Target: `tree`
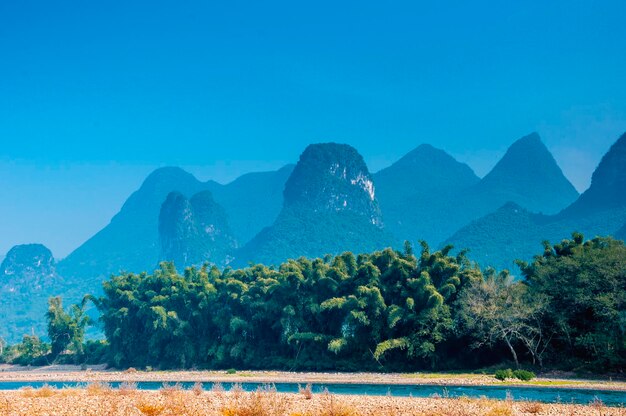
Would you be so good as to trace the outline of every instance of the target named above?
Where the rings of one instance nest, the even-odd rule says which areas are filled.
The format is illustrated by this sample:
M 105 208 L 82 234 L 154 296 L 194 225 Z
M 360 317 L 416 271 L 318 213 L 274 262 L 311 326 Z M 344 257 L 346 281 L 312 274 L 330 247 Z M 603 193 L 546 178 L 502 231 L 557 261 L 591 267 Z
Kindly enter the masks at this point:
M 527 294 L 527 287 L 521 282 L 514 282 L 507 272 L 497 273 L 493 270 L 488 270 L 484 278 L 474 282 L 463 291 L 459 299 L 459 324 L 477 340 L 474 346 L 492 345 L 501 340 L 506 345 L 517 367 L 519 368 L 519 357 L 516 348 L 518 343 L 522 343 L 527 349 L 535 361 L 542 365 L 542 356 L 549 341 L 545 336 L 541 324 L 541 319 L 545 306 L 544 299 L 531 299 Z
M 535 257 L 530 264 L 519 262 L 530 292 L 530 296 L 543 296 L 546 301 L 546 310 L 544 324 L 555 336 L 554 348 L 558 351 L 560 356 L 567 356 L 569 359 L 591 364 L 594 369 L 603 368 L 618 368 L 626 365 L 626 248 L 623 242 L 609 238 L 596 238 L 586 241 L 581 233 L 573 233 L 571 238 L 554 245 L 544 242 L 544 254 Z
M 51 353 L 53 360 L 71 346 L 74 353 L 78 355 L 82 355 L 85 327 L 90 323 L 90 319 L 84 312 L 85 302 L 83 302 L 79 305 L 72 305 L 69 313 L 63 309 L 61 297 L 51 297 L 49 300 L 49 308 L 46 316 L 48 323 L 48 333 L 51 343 Z

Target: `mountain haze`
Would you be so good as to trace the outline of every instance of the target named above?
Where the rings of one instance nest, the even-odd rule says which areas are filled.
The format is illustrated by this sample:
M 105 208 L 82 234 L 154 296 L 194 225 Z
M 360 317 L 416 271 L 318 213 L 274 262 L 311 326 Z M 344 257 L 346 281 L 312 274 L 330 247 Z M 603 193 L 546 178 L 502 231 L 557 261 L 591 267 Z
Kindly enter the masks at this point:
M 0 265 L 0 323 L 0 337 L 8 342 L 17 342 L 24 335 L 33 332 L 40 334 L 45 333 L 46 327 L 44 316 L 47 309 L 47 298 L 56 291 L 63 291 L 63 283 L 57 274 L 55 262 L 51 252 L 48 248 L 40 244 L 26 244 L 12 247 Z
M 562 172 L 552 155 L 535 132 L 514 142 L 492 170 L 483 178 L 479 180 L 467 165 L 460 163 L 446 153 L 431 146 L 423 145 L 408 154 L 390 167 L 379 172 L 375 176 L 382 208 L 390 230 L 398 240 L 414 240 L 423 239 L 434 245 L 438 245 L 460 228 L 481 217 L 495 211 L 508 202 L 512 202 L 527 210 L 548 213 L 556 213 L 578 198 L 578 193 Z
M 118 214 L 113 218 L 109 224 L 59 263 L 59 271 L 63 276 L 98 281 L 107 276 L 123 270 L 136 272 L 154 269 L 161 258 L 161 244 L 159 234 L 159 215 L 163 203 L 170 192 L 177 192 L 187 198 L 206 190 L 213 192 L 215 201 L 225 209 L 228 223 L 232 225 L 232 236 L 242 242 L 246 242 L 264 227 L 270 225 L 278 215 L 282 206 L 282 193 L 285 182 L 293 167 L 288 165 L 276 171 L 252 173 L 247 174 L 225 185 L 212 181 L 204 183 L 182 169 L 175 167 L 159 168 L 149 175 L 138 190 L 129 197 Z
M 422 144 L 388 167 L 374 174 L 378 200 L 385 217 L 385 225 L 390 232 L 402 239 L 436 241 L 444 237 L 441 230 L 442 211 L 447 209 L 448 201 L 453 201 L 457 193 L 474 185 L 480 180 L 468 165 L 459 162 L 444 151 L 427 144 Z
M 274 264 L 289 258 L 304 256 L 310 257 L 350 250 L 359 252 L 379 249 L 391 243 L 391 238 L 383 230 L 383 221 L 376 197 L 373 181 L 361 155 L 351 146 L 333 143 L 309 145 L 303 153 L 286 183 L 284 193 L 284 205 L 274 224 L 264 229 L 237 254 L 237 264 L 245 264 L 250 261 L 259 263 Z
M 208 262 L 223 266 L 229 262 L 236 246 L 236 241 L 230 231 L 225 210 L 214 201 L 210 191 L 202 191 L 189 199 L 179 192 L 171 192 L 167 197 L 161 208 L 159 219 L 159 237 L 161 245 L 160 260 L 173 261 L 179 269 Z
M 207 186 L 216 201 L 226 210 L 230 227 L 234 235 L 240 243 L 244 243 L 252 239 L 261 229 L 272 224 L 278 215 L 283 205 L 283 191 L 287 180 L 295 165 L 287 165 L 275 171 L 247 173 L 225 185 L 220 184 L 214 181 L 208 181 Z
M 626 132 L 613 144 L 609 150 L 603 157 L 597 168 L 593 173 L 590 187 L 582 194 L 578 200 L 561 213 L 562 216 L 573 217 L 579 216 L 626 206 Z
M 207 188 L 207 186 L 182 169 L 174 167 L 159 168 L 149 175 L 138 190 L 132 194 L 109 224 L 59 263 L 59 272 L 62 276 L 99 280 L 121 270 L 134 271 L 151 270 L 158 264 L 160 250 L 158 228 L 158 219 L 162 203 L 170 192 L 175 191 L 189 197 Z
M 494 206 L 498 207 L 507 202 L 511 201 L 530 211 L 548 214 L 555 214 L 574 201 L 579 195 L 573 186 L 565 176 L 550 152 L 543 143 L 537 133 L 533 133 L 514 142 L 496 165 L 471 191 L 476 201 L 482 202 L 481 210 Z
M 611 148 L 603 158 L 594 173 L 591 186 L 578 199 L 565 209 L 554 215 L 533 214 L 522 208 L 508 204 L 497 210 L 472 222 L 459 230 L 446 241 L 460 248 L 470 248 L 470 256 L 482 265 L 500 268 L 511 268 L 516 258 L 527 260 L 540 248 L 539 243 L 544 240 L 556 242 L 569 237 L 573 231 L 581 232 L 587 237 L 614 235 L 626 221 L 626 197 L 624 199 L 626 159 L 626 135 L 623 135 Z

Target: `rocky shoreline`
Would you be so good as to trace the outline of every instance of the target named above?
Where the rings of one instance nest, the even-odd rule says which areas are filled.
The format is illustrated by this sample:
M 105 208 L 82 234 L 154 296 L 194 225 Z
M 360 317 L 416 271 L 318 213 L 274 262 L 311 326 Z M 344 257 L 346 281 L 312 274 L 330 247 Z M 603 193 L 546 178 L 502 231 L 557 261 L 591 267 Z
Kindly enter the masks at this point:
M 174 383 L 179 382 L 264 383 L 298 383 L 302 384 L 313 383 L 366 384 L 484 386 L 511 386 L 549 388 L 571 388 L 626 391 L 626 382 L 608 379 L 580 379 L 552 376 L 541 376 L 529 382 L 508 380 L 504 382 L 497 380 L 491 375 L 478 374 L 414 373 L 330 373 L 263 371 L 238 371 L 232 374 L 222 371 L 139 371 L 132 369 L 123 371 L 106 369 L 102 366 L 91 366 L 81 370 L 80 366 L 62 365 L 39 367 L 25 367 L 0 365 L 0 382 L 17 381 L 64 382 L 140 382 L 145 381 Z

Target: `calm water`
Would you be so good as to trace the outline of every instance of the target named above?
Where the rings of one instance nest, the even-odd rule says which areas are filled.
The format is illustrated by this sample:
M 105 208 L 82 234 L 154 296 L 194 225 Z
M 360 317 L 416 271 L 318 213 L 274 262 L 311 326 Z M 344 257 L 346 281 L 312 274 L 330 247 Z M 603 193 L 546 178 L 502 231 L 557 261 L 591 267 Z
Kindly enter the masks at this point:
M 517 401 L 530 400 L 551 403 L 557 402 L 586 404 L 595 400 L 601 400 L 605 405 L 616 406 L 626 406 L 626 392 L 618 391 L 578 389 L 501 386 L 448 386 L 412 385 L 354 384 L 313 384 L 312 388 L 315 393 L 320 393 L 326 390 L 331 393 L 340 394 L 382 396 L 387 395 L 403 397 L 430 397 L 436 395 L 452 397 L 466 396 L 475 398 L 484 397 L 495 399 L 504 399 L 508 396 Z M 0 390 L 14 390 L 26 387 L 40 388 L 45 384 L 56 388 L 71 387 L 84 387 L 88 383 L 70 382 L 0 382 Z M 277 383 L 272 385 L 279 392 L 286 392 L 291 393 L 298 392 L 299 387 L 298 383 Z M 156 390 L 173 383 L 151 382 L 137 382 L 137 389 L 148 390 Z M 253 391 L 268 385 L 261 383 L 240 383 L 241 388 L 247 391 Z M 211 382 L 202 383 L 204 389 L 209 390 L 215 385 Z M 225 390 L 231 389 L 235 383 L 221 383 Z M 186 389 L 193 387 L 193 382 L 179 383 Z M 113 382 L 109 385 L 116 389 L 120 386 L 121 382 Z

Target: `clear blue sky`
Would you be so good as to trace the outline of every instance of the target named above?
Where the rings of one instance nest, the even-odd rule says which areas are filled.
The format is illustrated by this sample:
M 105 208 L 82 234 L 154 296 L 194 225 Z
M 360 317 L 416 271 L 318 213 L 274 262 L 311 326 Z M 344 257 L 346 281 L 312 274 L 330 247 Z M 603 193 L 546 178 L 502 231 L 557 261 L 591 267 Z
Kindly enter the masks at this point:
M 127 196 L 155 166 L 182 165 L 204 179 L 229 180 L 244 172 L 274 168 L 295 160 L 308 143 L 322 141 L 347 142 L 358 148 L 375 172 L 424 141 L 445 149 L 484 175 L 513 140 L 537 130 L 574 184 L 583 191 L 601 155 L 626 127 L 626 5 L 623 1 L 407 2 L 289 2 L 31 1 L 0 1 L 0 198 L 0 254 L 16 243 L 44 242 L 61 258 L 109 221 Z

